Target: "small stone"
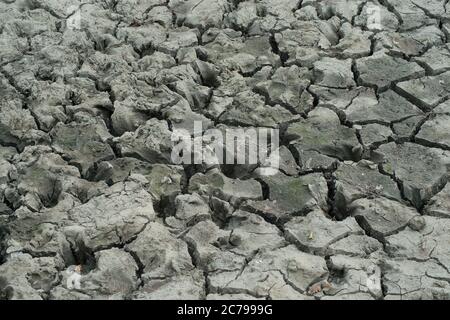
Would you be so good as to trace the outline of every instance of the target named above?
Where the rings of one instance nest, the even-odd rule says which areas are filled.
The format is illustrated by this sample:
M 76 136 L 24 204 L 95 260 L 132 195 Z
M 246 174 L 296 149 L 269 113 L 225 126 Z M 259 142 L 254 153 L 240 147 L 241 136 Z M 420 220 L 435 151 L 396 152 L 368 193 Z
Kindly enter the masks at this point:
M 423 217 L 417 216 L 410 220 L 408 226 L 412 229 L 416 231 L 420 231 L 424 229 L 426 224 L 425 220 Z

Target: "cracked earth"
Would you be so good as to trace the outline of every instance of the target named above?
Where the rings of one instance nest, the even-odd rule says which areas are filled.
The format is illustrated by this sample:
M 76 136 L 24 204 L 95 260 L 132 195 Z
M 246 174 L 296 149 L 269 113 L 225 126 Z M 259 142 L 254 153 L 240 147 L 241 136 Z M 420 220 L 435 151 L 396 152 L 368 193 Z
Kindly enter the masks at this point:
M 450 4 L 448 0 L 329 0 L 0 0 L 0 299 L 450 299 L 450 44 Z M 204 128 L 280 128 L 280 170 L 273 176 L 260 175 L 260 165 L 174 165 L 171 161 L 171 133 L 176 129 L 192 130 L 193 121 L 201 121 Z M 81 266 L 81 289 L 68 289 L 67 281 L 72 267 Z M 374 5 L 382 18 L 376 28 L 369 22 Z M 79 14 L 78 28 L 69 24 Z

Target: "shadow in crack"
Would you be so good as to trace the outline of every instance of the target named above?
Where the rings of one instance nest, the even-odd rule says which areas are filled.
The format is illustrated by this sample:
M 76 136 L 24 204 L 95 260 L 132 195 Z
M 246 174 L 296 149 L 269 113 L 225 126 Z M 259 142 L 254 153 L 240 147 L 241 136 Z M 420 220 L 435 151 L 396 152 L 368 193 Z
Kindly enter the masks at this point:
M 0 264 L 4 263 L 6 259 L 6 241 L 9 234 L 8 230 L 6 226 L 0 225 Z

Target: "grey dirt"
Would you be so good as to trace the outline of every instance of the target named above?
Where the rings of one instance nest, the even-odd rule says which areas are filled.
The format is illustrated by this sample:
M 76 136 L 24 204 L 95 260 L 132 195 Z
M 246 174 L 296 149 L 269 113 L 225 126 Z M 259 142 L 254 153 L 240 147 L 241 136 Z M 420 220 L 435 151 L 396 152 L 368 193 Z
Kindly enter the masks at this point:
M 441 0 L 0 0 L 0 299 L 422 299 L 450 299 L 450 1 Z M 280 167 L 276 175 L 262 175 L 261 165 L 175 165 L 171 160 L 171 133 L 176 129 L 192 130 L 193 121 L 200 121 L 204 128 L 280 128 Z M 69 286 L 74 270 L 80 270 L 80 287 Z

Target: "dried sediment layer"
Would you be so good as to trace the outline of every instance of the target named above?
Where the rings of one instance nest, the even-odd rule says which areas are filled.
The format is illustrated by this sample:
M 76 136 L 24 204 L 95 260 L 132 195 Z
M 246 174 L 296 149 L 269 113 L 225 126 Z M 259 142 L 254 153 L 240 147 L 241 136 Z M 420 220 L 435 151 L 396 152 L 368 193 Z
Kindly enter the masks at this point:
M 238 1 L 216 0 L 0 0 L 0 299 L 450 299 L 450 190 L 448 182 L 450 163 L 450 5 L 449 1 L 387 0 L 257 0 Z M 276 174 L 264 177 L 262 165 L 209 165 L 183 166 L 171 162 L 172 132 L 180 128 L 192 135 L 195 121 L 201 122 L 203 129 L 254 128 L 280 128 L 280 167 Z M 67 281 L 75 265 L 82 266 L 81 287 L 72 289 Z

